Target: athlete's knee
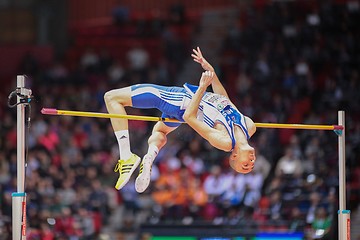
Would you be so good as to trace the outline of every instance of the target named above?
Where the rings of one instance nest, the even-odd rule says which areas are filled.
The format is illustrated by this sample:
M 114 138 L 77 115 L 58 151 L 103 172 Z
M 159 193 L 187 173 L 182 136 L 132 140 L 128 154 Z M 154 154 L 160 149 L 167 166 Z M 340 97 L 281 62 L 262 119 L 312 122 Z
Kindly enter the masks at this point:
M 126 88 L 122 88 L 124 89 L 116 89 L 108 91 L 104 94 L 104 100 L 107 104 L 108 103 L 114 102 L 127 105 L 129 101 L 130 97 L 130 94 L 128 89 Z
M 117 99 L 121 98 L 121 96 L 119 96 L 116 92 L 116 90 L 109 90 L 111 91 L 107 91 L 104 95 L 104 98 L 105 102 L 111 102 L 116 100 Z
M 162 143 L 167 141 L 167 137 L 165 133 L 160 131 L 156 131 L 155 133 L 154 131 L 152 135 L 159 141 L 162 142 Z
M 159 149 L 165 145 L 167 141 L 167 134 L 168 134 L 176 129 L 176 127 L 169 127 L 162 122 L 157 122 L 154 127 L 151 135 L 148 141 L 149 144 L 154 144 L 158 146 L 159 148 Z
M 164 145 L 165 145 L 167 141 L 167 137 L 166 133 L 162 132 L 157 133 L 159 134 L 159 141 Z
M 167 138 L 166 133 L 159 131 L 153 131 L 151 136 L 150 137 L 148 141 L 149 144 L 154 144 L 161 148 L 161 147 L 165 145 L 167 141 Z
M 104 95 L 104 101 L 107 103 L 111 102 L 112 100 L 113 102 L 114 96 L 114 90 L 109 90 L 111 91 L 107 91 Z

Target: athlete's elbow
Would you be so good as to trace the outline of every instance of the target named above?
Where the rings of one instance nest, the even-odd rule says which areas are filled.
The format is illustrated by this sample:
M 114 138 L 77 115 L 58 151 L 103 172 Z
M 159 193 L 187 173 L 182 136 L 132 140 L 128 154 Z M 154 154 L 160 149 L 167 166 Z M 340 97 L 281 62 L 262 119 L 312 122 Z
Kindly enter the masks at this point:
M 183 118 L 185 122 L 189 122 L 191 118 L 191 114 L 189 114 L 186 110 L 183 116 Z

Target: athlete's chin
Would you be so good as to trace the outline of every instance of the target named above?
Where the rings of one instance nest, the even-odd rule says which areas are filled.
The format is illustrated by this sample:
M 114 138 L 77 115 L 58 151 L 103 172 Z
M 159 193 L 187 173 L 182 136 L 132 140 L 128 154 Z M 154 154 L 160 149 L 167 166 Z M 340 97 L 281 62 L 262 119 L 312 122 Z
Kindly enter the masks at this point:
M 249 173 L 253 170 L 253 166 L 250 167 L 250 165 L 248 168 L 244 168 L 242 162 L 238 160 L 230 159 L 229 162 L 230 167 L 236 171 L 236 172 L 245 174 Z

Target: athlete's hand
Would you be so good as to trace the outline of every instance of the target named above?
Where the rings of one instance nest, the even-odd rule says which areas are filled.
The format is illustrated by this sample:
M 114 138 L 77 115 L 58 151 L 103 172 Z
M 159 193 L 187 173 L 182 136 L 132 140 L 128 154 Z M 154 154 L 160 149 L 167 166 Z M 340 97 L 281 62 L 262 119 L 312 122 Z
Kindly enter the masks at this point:
M 199 84 L 200 87 L 204 87 L 207 88 L 212 82 L 214 76 L 214 72 L 210 71 L 205 71 L 204 73 L 203 71 Z
M 204 70 L 209 71 L 215 72 L 214 71 L 214 69 L 207 61 L 203 56 L 201 51 L 199 47 L 195 48 L 197 49 L 193 49 L 193 51 L 194 53 L 190 55 L 192 56 L 194 61 L 200 64 Z

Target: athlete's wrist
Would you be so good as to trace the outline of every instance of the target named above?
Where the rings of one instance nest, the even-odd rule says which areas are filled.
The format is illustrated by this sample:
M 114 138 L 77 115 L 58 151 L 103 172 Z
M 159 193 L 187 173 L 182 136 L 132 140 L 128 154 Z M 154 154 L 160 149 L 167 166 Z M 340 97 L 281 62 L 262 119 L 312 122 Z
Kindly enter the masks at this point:
M 201 84 L 198 89 L 197 92 L 205 92 L 208 86 Z
M 214 72 L 214 68 L 212 66 L 208 66 L 204 68 L 205 70 L 209 71 Z

